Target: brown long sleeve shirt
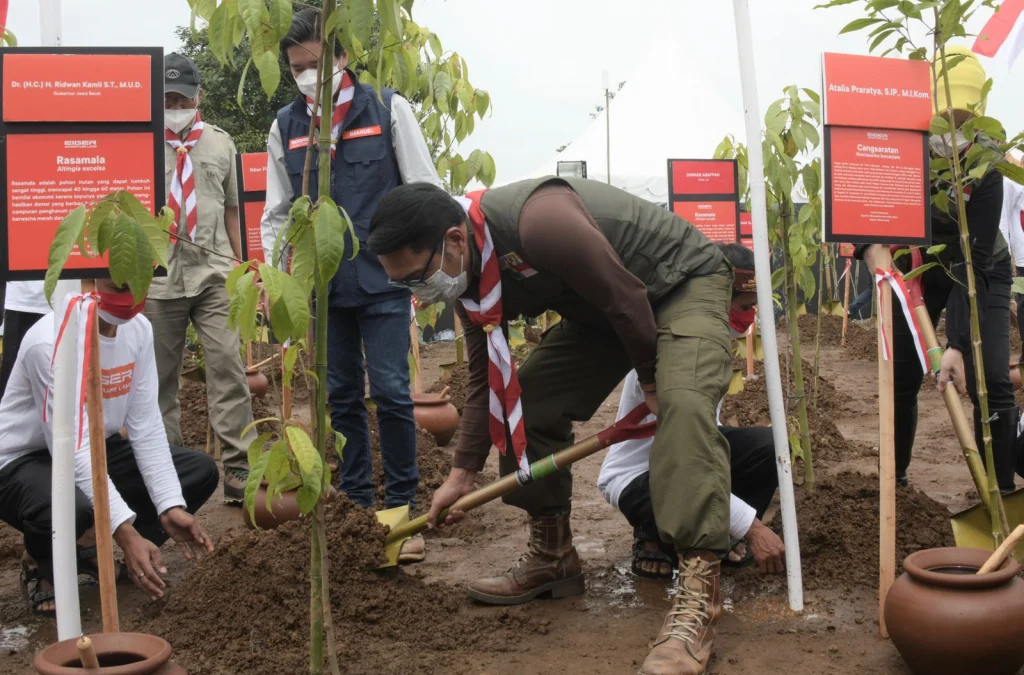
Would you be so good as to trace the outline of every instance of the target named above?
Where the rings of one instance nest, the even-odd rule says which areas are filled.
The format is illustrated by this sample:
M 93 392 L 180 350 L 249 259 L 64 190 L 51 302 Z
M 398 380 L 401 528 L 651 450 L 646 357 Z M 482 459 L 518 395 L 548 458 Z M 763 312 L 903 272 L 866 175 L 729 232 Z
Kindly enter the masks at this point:
M 657 327 L 645 284 L 628 271 L 575 192 L 565 185 L 551 184 L 540 188 L 527 199 L 520 213 L 519 230 L 523 258 L 534 269 L 557 277 L 583 301 L 590 313 L 600 313 L 617 334 L 634 364 L 642 384 L 653 384 L 656 364 Z M 492 443 L 489 434 L 488 356 L 485 335 L 481 327 L 472 324 L 461 303 L 456 303 L 456 310 L 464 327 L 470 375 L 466 401 L 462 416 L 460 439 L 453 463 L 454 468 L 482 470 Z M 505 318 L 514 317 L 526 311 L 503 299 Z M 564 312 L 564 308 L 550 307 Z

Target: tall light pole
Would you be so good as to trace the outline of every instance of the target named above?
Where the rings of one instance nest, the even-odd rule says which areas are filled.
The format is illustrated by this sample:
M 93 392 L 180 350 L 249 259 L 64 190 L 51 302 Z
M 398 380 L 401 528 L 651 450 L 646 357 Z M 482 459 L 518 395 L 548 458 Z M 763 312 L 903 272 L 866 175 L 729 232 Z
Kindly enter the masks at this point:
M 603 85 L 605 92 L 606 139 L 606 160 L 607 182 L 610 186 L 612 182 L 611 179 L 610 158 L 611 154 L 610 143 L 610 91 L 609 74 L 607 70 L 602 71 Z

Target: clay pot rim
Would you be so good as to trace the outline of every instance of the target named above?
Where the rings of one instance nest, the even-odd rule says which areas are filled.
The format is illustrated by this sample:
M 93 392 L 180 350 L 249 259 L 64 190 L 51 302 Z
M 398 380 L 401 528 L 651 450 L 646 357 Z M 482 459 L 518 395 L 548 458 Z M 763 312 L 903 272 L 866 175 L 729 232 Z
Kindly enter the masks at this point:
M 245 367 L 245 374 L 248 376 L 256 375 L 260 375 L 267 379 L 267 376 L 262 372 L 261 368 L 251 367 Z
M 148 656 L 142 661 L 136 663 L 102 668 L 104 675 L 132 675 L 139 672 L 152 672 L 161 667 L 169 661 L 172 653 L 172 647 L 166 640 L 154 635 L 138 633 L 102 633 L 89 636 L 99 657 L 105 654 L 130 652 Z M 55 656 L 57 661 L 62 663 L 78 658 L 78 652 L 76 648 L 77 638 L 72 638 L 51 645 L 39 652 L 33 660 L 33 667 L 39 672 L 44 672 L 48 675 L 81 675 L 86 672 L 83 668 L 65 667 L 44 659 Z M 127 649 L 130 644 L 136 649 Z
M 904 560 L 904 569 L 910 577 L 919 582 L 940 587 L 960 589 L 980 589 L 1001 586 L 1011 581 L 1020 571 L 1019 563 L 1008 557 L 999 568 L 992 572 L 984 574 L 950 574 L 930 571 L 935 568 L 946 566 L 962 566 L 980 568 L 992 553 L 984 549 L 948 547 L 922 550 L 911 554 Z
M 412 398 L 414 405 L 434 406 L 440 406 L 450 403 L 450 397 L 446 395 L 444 398 L 440 398 L 438 393 L 422 393 L 418 394 L 412 394 Z

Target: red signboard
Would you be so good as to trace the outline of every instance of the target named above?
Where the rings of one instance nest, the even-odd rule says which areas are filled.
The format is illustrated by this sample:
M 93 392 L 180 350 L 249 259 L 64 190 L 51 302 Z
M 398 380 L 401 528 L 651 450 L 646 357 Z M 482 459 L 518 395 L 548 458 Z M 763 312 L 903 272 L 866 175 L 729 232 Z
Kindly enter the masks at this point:
M 729 201 L 706 201 L 694 202 L 675 202 L 672 209 L 676 214 L 693 224 L 710 239 L 717 242 L 733 242 L 737 241 L 736 203 Z
M 153 118 L 151 74 L 152 62 L 149 54 L 9 53 L 3 54 L 3 121 L 8 122 L 148 122 Z
M 265 192 L 267 188 L 267 169 L 268 153 L 265 152 L 261 153 L 246 153 L 241 155 L 241 174 L 242 190 L 245 192 Z
M 265 204 L 267 181 L 266 173 L 268 158 L 268 153 L 249 153 L 237 155 L 236 168 L 241 178 L 238 182 L 241 224 L 243 233 L 242 242 L 244 259 L 266 262 L 262 242 L 261 222 Z
M 704 160 L 670 159 L 668 163 L 669 209 L 692 224 L 712 241 L 734 243 L 738 241 L 740 220 L 738 187 L 738 167 L 735 160 Z
M 737 193 L 735 164 L 729 160 L 672 160 L 671 165 L 671 195 L 732 195 Z
M 97 133 L 93 134 L 13 134 L 8 136 L 6 145 L 7 203 L 6 215 L 8 251 L 17 253 L 9 256 L 8 269 L 13 272 L 47 270 L 48 250 L 57 228 L 63 218 L 81 204 L 91 205 L 104 196 L 122 189 L 130 191 L 151 211 L 156 207 L 154 150 L 151 133 Z M 68 269 L 93 268 L 99 263 L 81 255 L 76 247 L 66 265 Z
M 741 212 L 740 217 L 740 228 L 739 232 L 741 236 L 752 237 L 752 214 L 748 212 Z
M 823 53 L 824 124 L 829 125 L 928 131 L 933 113 L 931 98 L 931 75 L 929 62 L 870 56 L 830 53 Z
M 915 131 L 834 127 L 826 129 L 826 162 L 828 171 L 826 201 L 826 232 L 828 241 L 917 244 L 930 244 L 927 163 L 928 159 L 926 135 Z

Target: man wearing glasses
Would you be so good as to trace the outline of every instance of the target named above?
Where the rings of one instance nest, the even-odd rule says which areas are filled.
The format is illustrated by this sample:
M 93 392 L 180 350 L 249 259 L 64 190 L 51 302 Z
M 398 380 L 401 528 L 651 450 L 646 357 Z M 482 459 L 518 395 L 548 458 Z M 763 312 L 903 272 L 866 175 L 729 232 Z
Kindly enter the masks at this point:
M 369 376 L 370 396 L 376 406 L 380 432 L 387 509 L 408 504 L 413 506 L 419 478 L 416 461 L 416 432 L 409 386 L 410 312 L 411 300 L 409 290 L 391 285 L 376 256 L 365 245 L 370 217 L 383 196 L 397 186 L 411 181 L 442 185 L 409 102 L 388 88 L 378 94 L 371 86 L 362 85 L 347 67 L 347 55 L 335 41 L 332 113 L 332 147 L 320 150 L 331 153 L 331 198 L 349 215 L 362 245 L 354 261 L 344 257 L 330 286 L 328 337 L 328 386 L 333 428 L 347 438 L 340 469 L 340 489 L 358 504 L 371 508 L 375 499 L 365 401 L 365 378 Z M 279 235 L 286 225 L 291 202 L 301 194 L 321 45 L 318 9 L 299 11 L 281 44 L 299 93 L 294 102 L 279 111 L 268 138 L 267 202 L 262 223 L 264 252 L 270 261 Z M 423 560 L 423 540 L 419 538 L 405 544 L 400 562 Z M 309 181 L 311 199 L 316 200 L 316 160 Z

